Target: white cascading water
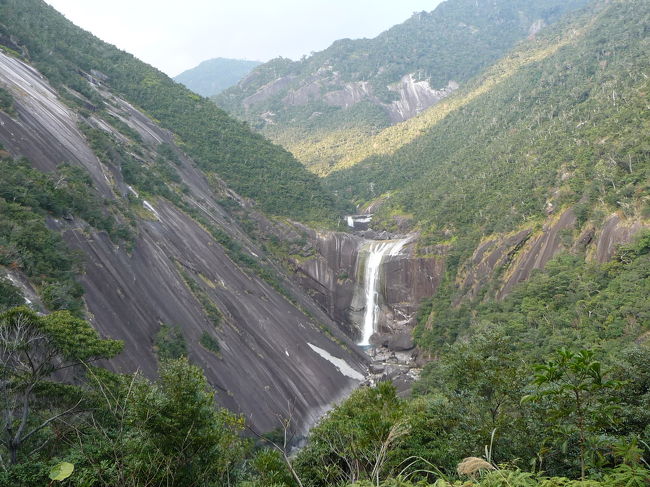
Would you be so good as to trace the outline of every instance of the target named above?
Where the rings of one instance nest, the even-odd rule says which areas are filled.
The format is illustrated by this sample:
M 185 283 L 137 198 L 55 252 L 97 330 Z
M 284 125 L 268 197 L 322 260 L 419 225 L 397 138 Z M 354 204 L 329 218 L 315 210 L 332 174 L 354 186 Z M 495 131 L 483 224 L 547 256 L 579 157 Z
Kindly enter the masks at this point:
M 365 263 L 364 275 L 365 307 L 362 330 L 362 341 L 357 345 L 364 346 L 369 346 L 371 337 L 375 331 L 377 320 L 379 313 L 379 294 L 378 290 L 380 283 L 380 267 L 383 261 L 386 256 L 397 256 L 410 239 L 409 238 L 398 240 L 376 241 L 368 243 L 366 247 L 362 250 L 368 253 Z

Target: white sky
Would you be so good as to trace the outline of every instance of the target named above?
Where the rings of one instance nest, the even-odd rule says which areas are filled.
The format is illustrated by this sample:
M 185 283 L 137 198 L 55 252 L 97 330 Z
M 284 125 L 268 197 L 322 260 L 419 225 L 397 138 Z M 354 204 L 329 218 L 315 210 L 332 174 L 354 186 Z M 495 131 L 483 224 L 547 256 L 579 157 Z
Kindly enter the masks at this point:
M 342 38 L 374 37 L 383 31 L 407 19 L 413 12 L 433 10 L 442 0 L 45 0 L 74 23 L 172 76 L 192 67 L 204 60 L 217 57 L 236 58 L 264 61 L 280 56 L 296 59 L 313 51 L 323 50 L 336 40 Z

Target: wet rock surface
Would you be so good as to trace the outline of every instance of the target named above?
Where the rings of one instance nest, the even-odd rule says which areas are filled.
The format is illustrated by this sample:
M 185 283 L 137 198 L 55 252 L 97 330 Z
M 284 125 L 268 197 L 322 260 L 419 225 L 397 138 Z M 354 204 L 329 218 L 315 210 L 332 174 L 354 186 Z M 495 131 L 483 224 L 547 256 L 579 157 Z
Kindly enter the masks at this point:
M 316 252 L 311 258 L 295 261 L 296 276 L 299 283 L 308 293 L 334 321 L 344 324 L 349 335 L 353 336 L 355 330 L 351 328 L 348 318 L 355 285 L 355 273 L 358 255 L 358 249 L 363 240 L 355 235 L 336 232 L 311 232 L 309 237 Z
M 316 300 L 332 319 L 343 326 L 350 336 L 358 340 L 366 304 L 363 272 L 364 246 L 373 241 L 395 240 L 398 236 L 367 229 L 352 233 L 334 232 L 310 232 L 308 237 L 315 251 L 314 255 L 306 259 L 294 260 L 295 274 L 300 285 Z M 393 334 L 401 331 L 410 332 L 415 324 L 414 318 L 421 301 L 434 293 L 439 285 L 444 272 L 444 257 L 414 257 L 413 239 L 397 256 L 386 256 L 379 267 L 380 279 L 378 303 L 380 307 L 377 329 L 386 334 Z M 368 235 L 386 237 L 369 239 Z
M 368 353 L 372 359 L 366 380 L 362 385 L 365 386 L 373 386 L 380 382 L 391 381 L 396 388 L 399 396 L 404 397 L 410 395 L 412 384 L 420 378 L 422 364 L 418 360 L 419 353 L 417 350 L 409 351 L 395 351 L 383 346 L 369 348 Z

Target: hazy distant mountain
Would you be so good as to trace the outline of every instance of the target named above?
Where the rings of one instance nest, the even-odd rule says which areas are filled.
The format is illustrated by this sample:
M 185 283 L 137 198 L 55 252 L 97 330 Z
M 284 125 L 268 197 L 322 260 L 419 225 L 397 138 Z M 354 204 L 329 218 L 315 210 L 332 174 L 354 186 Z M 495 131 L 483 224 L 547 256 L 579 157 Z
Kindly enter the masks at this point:
M 419 12 L 373 39 L 338 40 L 327 49 L 295 62 L 284 58 L 275 59 L 257 68 L 237 85 L 215 97 L 217 104 L 286 148 L 315 172 L 325 174 L 346 155 L 346 150 L 338 151 L 342 141 L 354 140 L 410 118 L 442 100 L 509 51 L 520 40 L 531 37 L 569 12 L 585 5 L 586 0 L 540 0 L 533 2 L 522 0 L 447 0 L 431 12 Z
M 47 482 L 48 465 L 65 458 L 75 462 L 72 483 L 91 478 L 95 487 L 113 487 L 127 477 L 132 485 L 218 486 L 239 478 L 237 485 L 347 485 L 396 484 L 395 474 L 427 476 L 421 461 L 453 476 L 481 458 L 458 460 L 496 439 L 498 461 L 544 459 L 544 474 L 503 468 L 468 483 L 478 487 L 491 485 L 568 486 L 589 466 L 590 486 L 648 485 L 650 471 L 639 464 L 650 420 L 650 77 L 650 0 L 446 0 L 432 14 L 421 13 L 372 40 L 343 41 L 298 62 L 280 58 L 256 68 L 235 86 L 215 98 L 266 133 L 284 141 L 327 177 L 319 179 L 283 149 L 156 69 L 77 27 L 42 0 L 0 0 L 0 373 L 1 381 L 0 486 L 29 487 Z M 241 429 L 301 439 L 316 421 L 294 463 L 281 467 L 282 452 L 251 448 Z M 99 341 L 88 323 L 102 336 L 122 341 L 124 350 L 102 366 L 72 368 L 72 364 L 118 353 L 119 343 Z M 342 217 L 354 208 L 371 226 L 349 230 Z M 373 332 L 369 348 L 354 345 L 367 315 Z M 214 399 L 237 415 L 212 409 Z M 580 402 L 558 393 L 582 391 Z
M 174 80 L 183 84 L 194 92 L 207 97 L 215 95 L 234 85 L 261 63 L 257 61 L 242 60 L 238 59 L 217 58 L 204 61 L 194 68 L 185 71 L 173 78 Z

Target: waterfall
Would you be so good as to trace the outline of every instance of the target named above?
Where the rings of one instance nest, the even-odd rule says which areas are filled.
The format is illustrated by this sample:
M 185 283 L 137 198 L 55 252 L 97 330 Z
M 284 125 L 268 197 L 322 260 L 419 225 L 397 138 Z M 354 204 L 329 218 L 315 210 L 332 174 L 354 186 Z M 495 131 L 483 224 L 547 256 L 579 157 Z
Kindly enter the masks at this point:
M 364 245 L 360 252 L 368 253 L 365 261 L 364 276 L 365 308 L 362 325 L 362 339 L 359 343 L 360 346 L 366 346 L 370 345 L 370 338 L 375 331 L 380 309 L 379 303 L 380 277 L 380 267 L 386 256 L 392 257 L 398 255 L 410 239 L 379 241 L 372 241 Z
M 359 226 L 356 224 L 361 224 L 359 228 L 362 228 L 370 223 L 372 219 L 372 214 L 360 214 L 358 215 L 350 215 L 344 216 L 346 220 L 348 227 L 355 229 Z

